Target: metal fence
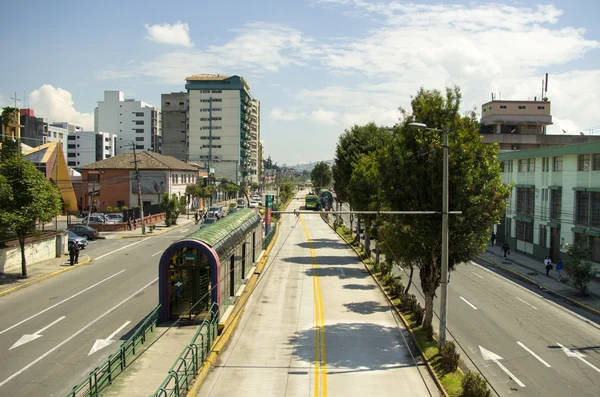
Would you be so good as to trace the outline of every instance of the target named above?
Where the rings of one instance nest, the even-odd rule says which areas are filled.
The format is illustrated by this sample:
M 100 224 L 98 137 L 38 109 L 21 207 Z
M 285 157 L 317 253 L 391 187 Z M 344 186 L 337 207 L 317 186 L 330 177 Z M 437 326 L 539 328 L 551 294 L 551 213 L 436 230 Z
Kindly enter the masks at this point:
M 218 333 L 218 306 L 215 301 L 210 307 L 209 312 L 206 316 L 189 344 L 184 349 L 171 368 L 167 377 L 152 397 L 172 397 L 186 396 L 188 391 L 200 368 L 206 360 L 212 348 L 215 339 Z
M 113 382 L 116 377 L 125 370 L 132 361 L 136 353 L 136 347 L 140 344 L 145 344 L 147 333 L 152 332 L 158 320 L 158 313 L 160 306 L 159 304 L 145 319 L 131 337 L 120 346 L 118 351 L 111 355 L 99 366 L 95 368 L 85 380 L 75 387 L 68 393 L 66 397 L 95 397 L 100 396 L 100 392 Z
M 266 249 L 273 238 L 275 234 L 277 227 L 277 223 L 273 223 L 269 232 L 265 237 L 263 241 L 263 250 Z

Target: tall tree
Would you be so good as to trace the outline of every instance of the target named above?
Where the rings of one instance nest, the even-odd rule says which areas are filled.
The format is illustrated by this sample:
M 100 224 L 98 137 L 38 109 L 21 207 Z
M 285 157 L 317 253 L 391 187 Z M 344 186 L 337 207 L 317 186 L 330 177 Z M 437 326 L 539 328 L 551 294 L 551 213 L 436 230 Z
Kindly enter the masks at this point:
M 361 154 L 368 154 L 376 151 L 384 145 L 386 140 L 389 136 L 387 129 L 379 127 L 374 123 L 370 123 L 364 126 L 354 125 L 350 130 L 346 130 L 340 137 L 336 148 L 336 152 L 332 169 L 334 184 L 334 188 L 338 199 L 348 201 L 349 197 L 347 189 L 355 164 L 358 160 Z
M 327 163 L 323 162 L 320 162 L 316 164 L 311 173 L 311 181 L 315 187 L 326 188 L 330 186 L 332 179 L 332 173 Z
M 36 222 L 44 223 L 49 221 L 60 213 L 62 209 L 61 195 L 56 186 L 46 179 L 34 164 L 19 155 L 15 155 L 3 160 L 0 164 L 0 192 L 2 196 L 0 203 L 0 229 L 3 234 L 14 233 L 18 238 L 21 250 L 21 274 L 23 278 L 27 277 L 27 267 L 25 251 L 25 239 L 35 228 Z
M 449 209 L 462 211 L 462 215 L 450 215 L 449 220 L 449 256 L 448 265 L 451 270 L 459 263 L 468 261 L 472 255 L 483 250 L 487 241 L 490 228 L 500 221 L 510 189 L 501 182 L 500 165 L 497 159 L 498 148 L 494 145 L 483 145 L 479 127 L 474 111 L 462 117 L 459 113 L 461 94 L 458 87 L 446 89 L 445 96 L 438 90 L 427 91 L 422 88 L 411 101 L 412 113 L 402 109 L 403 124 L 396 128 L 392 142 L 380 158 L 379 169 L 382 179 L 388 181 L 383 186 L 385 198 L 392 210 L 427 211 L 439 211 L 442 207 L 442 132 L 411 129 L 407 124 L 414 121 L 424 123 L 430 127 L 449 130 Z M 418 267 L 422 290 L 425 295 L 425 316 L 423 324 L 425 329 L 432 333 L 433 298 L 441 280 L 441 215 L 408 215 L 402 218 L 393 218 L 397 232 L 397 240 L 394 245 L 400 248 L 402 260 Z

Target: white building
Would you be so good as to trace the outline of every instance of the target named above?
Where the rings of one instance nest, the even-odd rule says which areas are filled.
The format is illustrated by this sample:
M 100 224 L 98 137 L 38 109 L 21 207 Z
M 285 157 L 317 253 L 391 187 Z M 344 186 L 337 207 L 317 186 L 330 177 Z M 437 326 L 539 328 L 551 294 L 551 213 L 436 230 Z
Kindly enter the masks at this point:
M 44 124 L 44 133 L 42 145 L 49 142 L 61 141 L 63 148 L 63 153 L 67 153 L 67 143 L 68 129 L 53 125 L 54 124 Z
M 153 106 L 143 102 L 132 99 L 124 99 L 124 94 L 120 91 L 104 91 L 104 101 L 98 101 L 98 105 L 95 109 L 94 118 L 94 131 L 98 132 L 103 131 L 118 135 L 116 154 L 132 152 L 133 148 L 131 142 L 135 143 L 136 150 L 153 150 L 155 141 L 158 135 L 158 110 Z
M 69 167 L 81 167 L 105 159 L 115 156 L 115 149 L 118 135 L 106 132 L 80 131 L 68 136 L 67 153 L 67 163 Z
M 242 77 L 200 74 L 188 77 L 186 87 L 188 93 L 187 132 L 187 160 L 202 165 L 204 169 L 212 169 L 217 179 L 226 178 L 235 182 L 250 181 L 252 177 L 257 181 L 258 165 L 258 142 L 260 105 L 258 101 L 253 102 L 248 85 Z

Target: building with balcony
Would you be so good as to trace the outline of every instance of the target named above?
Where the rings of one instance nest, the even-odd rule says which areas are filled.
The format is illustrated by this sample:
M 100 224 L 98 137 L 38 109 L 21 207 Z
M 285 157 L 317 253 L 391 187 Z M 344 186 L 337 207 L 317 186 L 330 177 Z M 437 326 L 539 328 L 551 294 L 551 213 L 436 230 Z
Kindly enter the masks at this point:
M 236 182 L 258 180 L 258 151 L 260 103 L 252 98 L 249 86 L 242 77 L 199 74 L 186 78 L 186 87 L 188 95 L 187 132 L 187 160 L 198 164 L 206 170 L 213 170 L 216 179 L 226 178 Z
M 118 136 L 116 151 L 117 154 L 133 152 L 132 142 L 138 151 L 147 150 L 159 151 L 161 149 L 155 147 L 159 135 L 158 116 L 158 109 L 144 102 L 131 99 L 125 99 L 122 91 L 104 91 L 104 101 L 98 101 L 98 105 L 95 109 L 94 114 L 94 131 L 98 132 L 102 131 L 114 134 Z
M 547 135 L 547 126 L 552 125 L 551 102 L 545 98 L 541 101 L 493 100 L 482 105 L 481 129 L 484 143 L 498 143 L 501 151 L 525 150 L 562 145 L 566 145 L 590 142 L 600 142 L 600 136 L 594 136 L 568 133 Z
M 590 246 L 593 252 L 593 261 L 600 264 L 600 143 L 585 143 L 587 144 L 556 146 L 544 148 L 500 153 L 499 158 L 501 162 L 503 183 L 514 184 L 512 193 L 508 202 L 504 220 L 498 227 L 498 241 L 508 241 L 512 249 L 518 250 L 542 259 L 549 255 L 555 263 L 559 258 L 565 259 L 566 245 L 575 242 L 582 242 Z
M 188 96 L 187 92 L 176 92 L 168 94 L 161 94 L 161 110 L 162 142 L 161 154 L 174 157 L 182 161 L 187 161 L 187 124 Z

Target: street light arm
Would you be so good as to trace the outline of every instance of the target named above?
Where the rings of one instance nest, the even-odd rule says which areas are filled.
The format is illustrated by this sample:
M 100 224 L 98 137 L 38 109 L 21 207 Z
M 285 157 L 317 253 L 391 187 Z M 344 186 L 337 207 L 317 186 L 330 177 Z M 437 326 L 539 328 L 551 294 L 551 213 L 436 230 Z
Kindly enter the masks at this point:
M 237 187 L 243 192 L 246 197 L 248 205 L 250 204 L 249 196 L 248 195 L 246 191 L 239 185 L 233 182 L 229 181 L 220 181 L 220 183 L 228 183 L 233 185 Z

